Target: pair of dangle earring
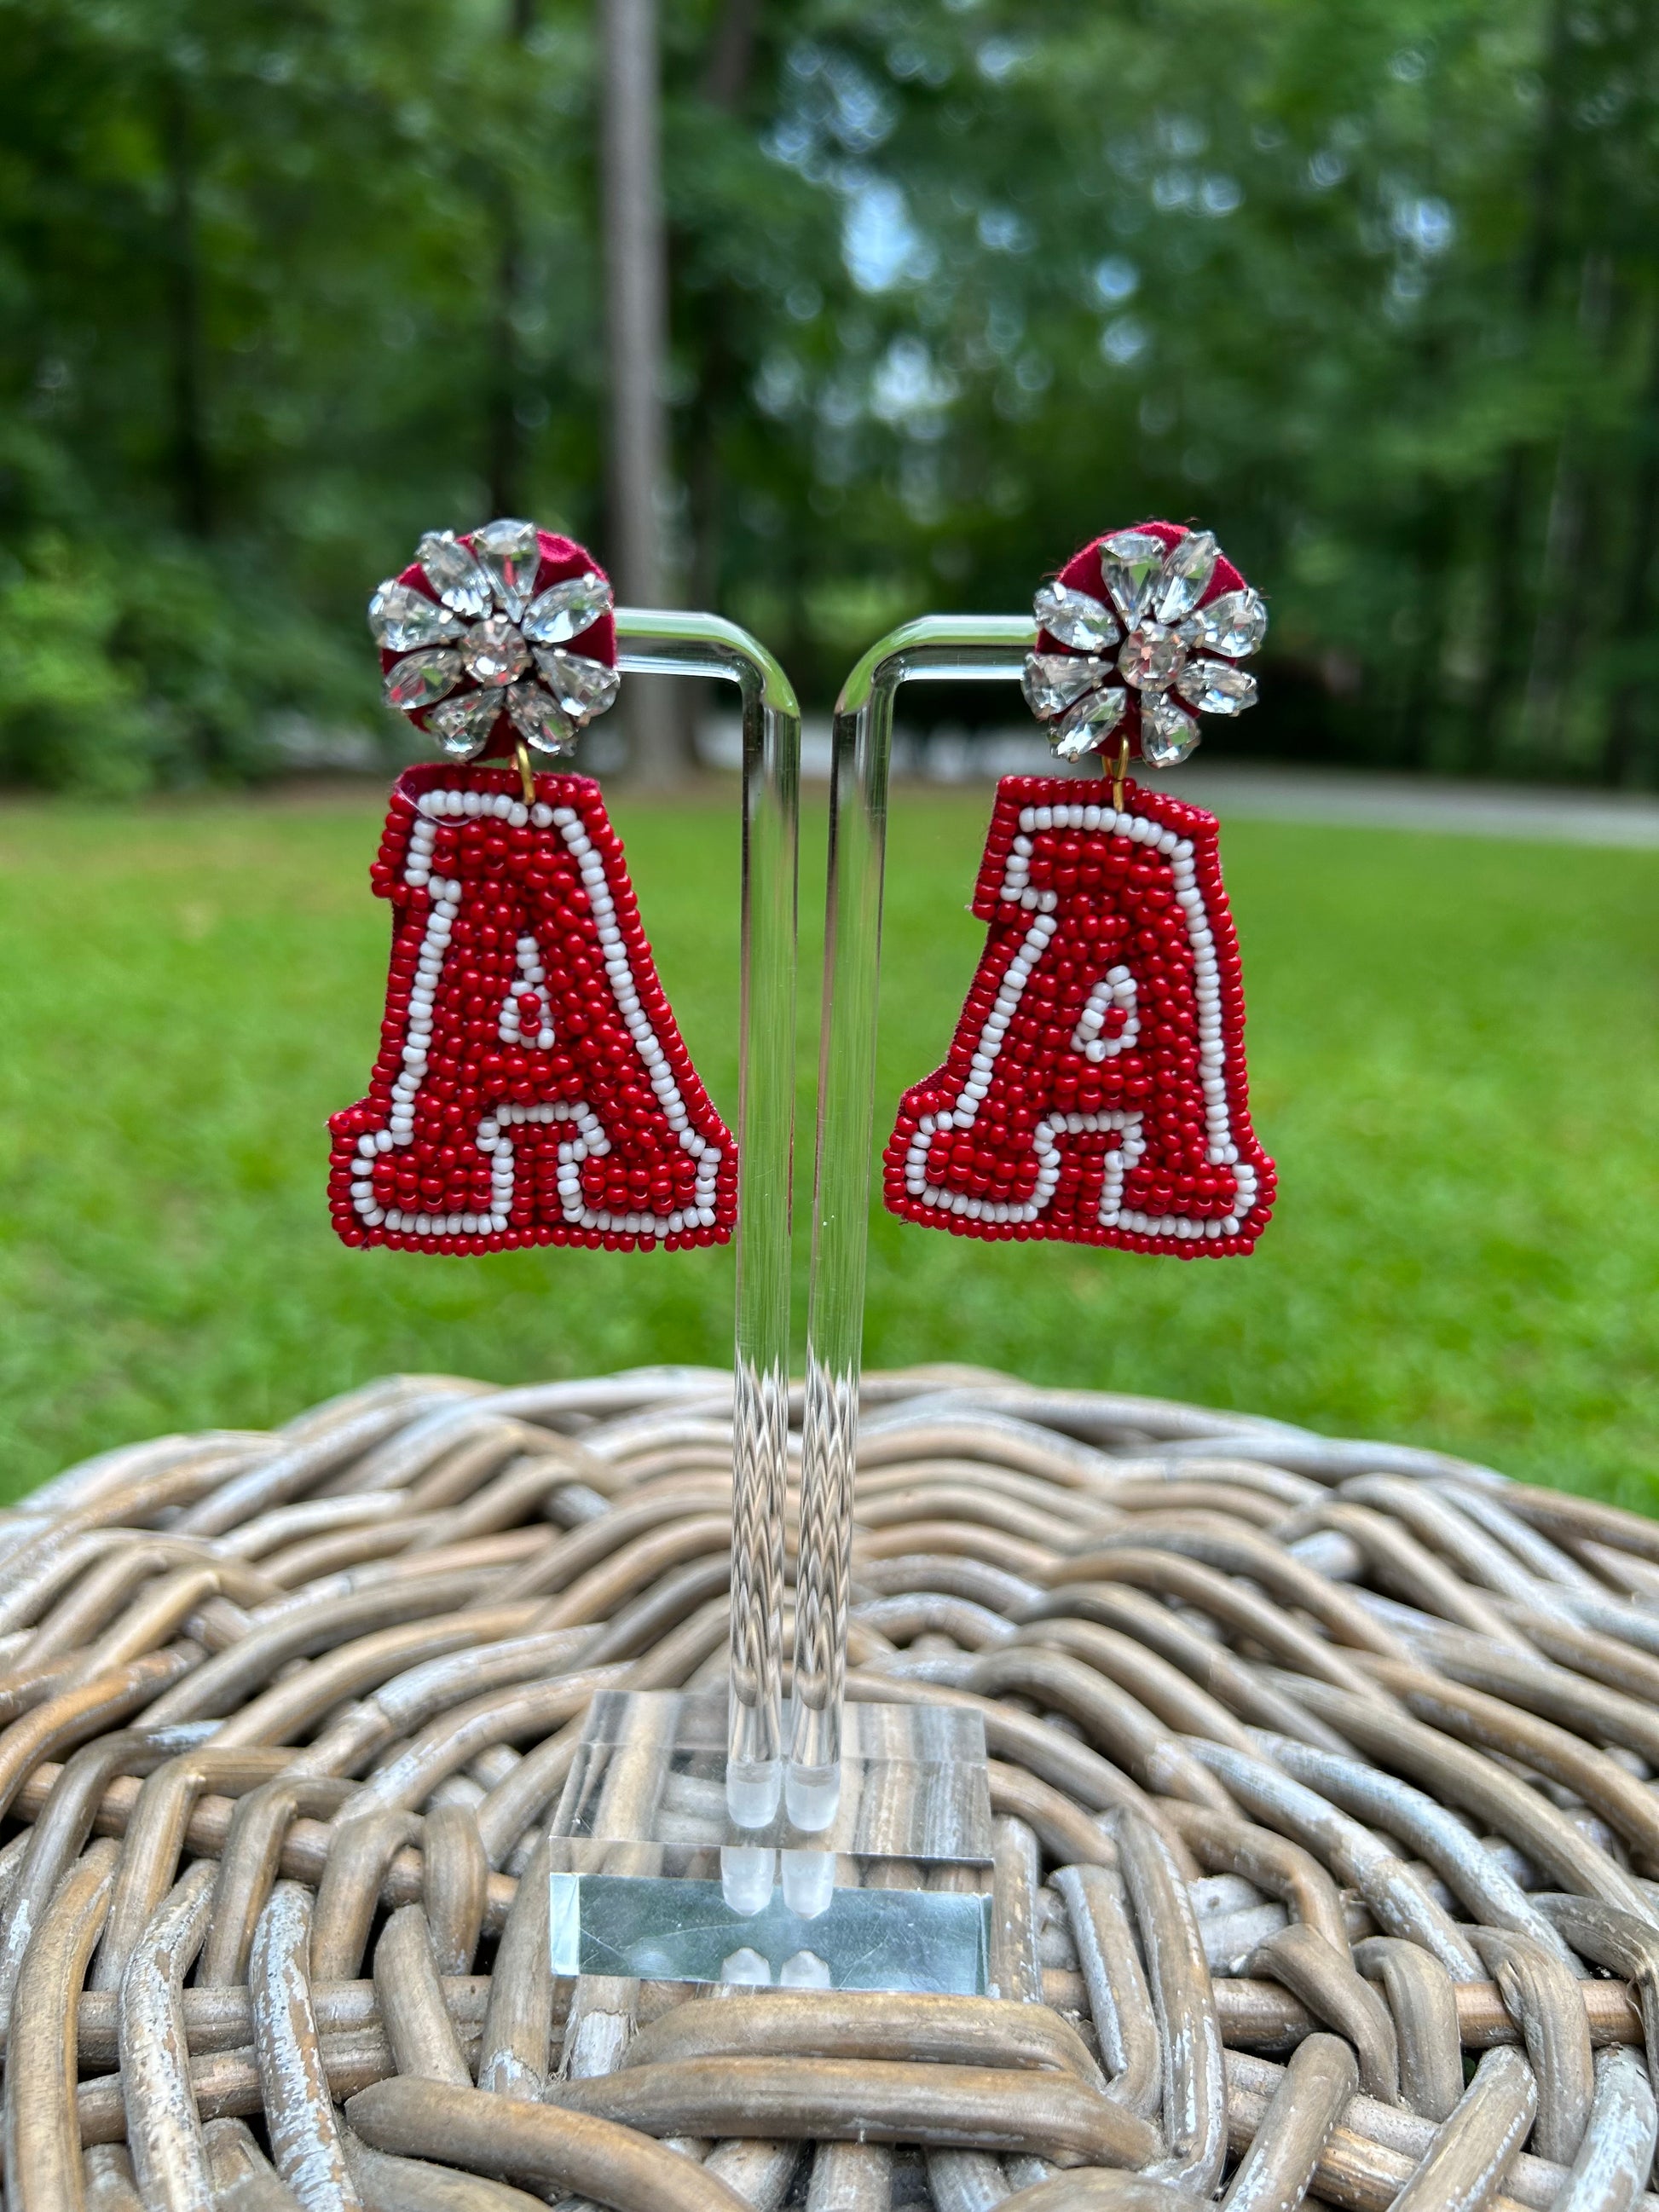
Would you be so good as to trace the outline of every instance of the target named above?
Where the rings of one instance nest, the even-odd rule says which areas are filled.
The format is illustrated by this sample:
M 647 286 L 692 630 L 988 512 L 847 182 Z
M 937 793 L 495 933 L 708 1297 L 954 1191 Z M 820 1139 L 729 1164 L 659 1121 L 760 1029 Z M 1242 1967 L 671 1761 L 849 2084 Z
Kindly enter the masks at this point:
M 1212 814 L 1127 778 L 1131 753 L 1161 769 L 1183 761 L 1200 742 L 1196 714 L 1236 714 L 1255 701 L 1255 679 L 1239 665 L 1266 634 L 1266 609 L 1208 533 L 1153 521 L 1093 540 L 1038 592 L 1033 609 L 1040 633 L 1024 670 L 1024 694 L 1061 760 L 1100 757 L 1108 780 L 1010 776 L 1000 781 L 970 908 L 989 932 L 945 1061 L 904 1093 L 884 1159 L 885 1205 L 902 1218 L 986 1239 L 1054 1239 L 1191 1258 L 1249 1253 L 1270 1217 L 1276 1174 L 1251 1127 L 1244 1055 L 1243 974 Z
M 526 521 L 500 520 L 464 537 L 428 532 L 413 562 L 370 601 L 386 696 L 450 757 L 398 777 L 370 882 L 392 908 L 392 953 L 380 1044 L 366 1097 L 331 1117 L 330 1210 L 344 1242 L 453 1255 L 558 1243 L 642 1250 L 728 1242 L 736 1215 L 737 1147 L 696 1073 L 658 977 L 618 839 L 592 778 L 536 771 L 532 752 L 562 757 L 618 690 L 611 585 L 583 547 Z M 1206 533 L 1156 521 L 1093 540 L 1039 592 L 1024 693 L 1062 760 L 1101 757 L 1109 781 L 1010 776 L 1000 782 L 971 908 L 989 934 L 945 1063 L 904 1094 L 884 1160 L 886 1205 L 906 1219 L 988 1239 L 1054 1239 L 1194 1257 L 1249 1252 L 1269 1219 L 1276 1177 L 1249 1124 L 1241 968 L 1211 814 L 1127 779 L 1130 757 L 1170 767 L 1197 745 L 1197 714 L 1236 714 L 1255 701 L 1255 678 L 1240 666 L 1266 632 L 1262 603 Z
M 428 532 L 410 566 L 380 586 L 369 605 L 387 701 L 437 741 L 448 760 L 406 769 L 396 781 L 370 884 L 392 908 L 392 954 L 380 1048 L 365 1097 L 331 1117 L 330 1208 L 346 1243 L 459 1255 L 556 1243 L 641 1250 L 728 1242 L 736 1216 L 737 1147 L 696 1075 L 658 976 L 618 838 L 592 778 L 537 771 L 532 755 L 568 756 L 582 726 L 614 702 L 619 686 L 611 583 L 581 545 L 527 522 L 504 519 L 465 536 Z

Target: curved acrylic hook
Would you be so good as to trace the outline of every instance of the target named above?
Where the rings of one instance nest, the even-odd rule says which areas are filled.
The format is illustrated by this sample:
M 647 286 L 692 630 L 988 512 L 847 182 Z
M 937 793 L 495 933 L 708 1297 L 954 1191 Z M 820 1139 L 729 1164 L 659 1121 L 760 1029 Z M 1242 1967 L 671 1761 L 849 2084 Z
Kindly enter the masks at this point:
M 827 908 L 794 1653 L 794 1692 L 787 1798 L 790 1818 L 799 1827 L 819 1832 L 834 1820 L 838 1796 L 849 1592 L 853 1498 L 872 1144 L 877 1013 L 888 787 L 895 695 L 906 680 L 1018 681 L 1036 634 L 1030 617 L 934 616 L 896 628 L 862 657 L 844 684 L 835 715 Z

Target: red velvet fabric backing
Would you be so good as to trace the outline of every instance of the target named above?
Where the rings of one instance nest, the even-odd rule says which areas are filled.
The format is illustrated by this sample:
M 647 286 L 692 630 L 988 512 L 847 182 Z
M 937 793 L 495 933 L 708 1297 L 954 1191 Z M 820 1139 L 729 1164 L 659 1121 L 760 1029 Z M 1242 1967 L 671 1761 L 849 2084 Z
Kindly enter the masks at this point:
M 537 593 L 568 579 L 589 574 L 606 574 L 582 545 L 572 539 L 547 531 L 538 531 L 541 557 L 535 586 Z M 617 663 L 614 617 L 608 611 L 572 641 L 572 649 L 613 668 Z M 498 715 L 477 759 L 512 757 L 518 736 L 505 710 Z M 436 603 L 439 596 L 417 560 L 401 571 L 397 580 Z M 381 649 L 380 659 L 383 676 L 403 655 Z M 410 714 L 409 720 L 422 730 L 427 729 L 429 708 Z M 458 695 L 477 688 L 469 682 L 457 687 Z M 463 536 L 461 542 L 471 545 L 471 533 Z
M 1110 605 L 1100 568 L 1100 554 L 1105 535 L 1119 535 L 1115 532 L 1096 538 L 1073 555 L 1059 573 L 1057 581 Z M 1211 578 L 1197 605 L 1201 606 L 1230 592 L 1245 587 L 1245 578 L 1226 557 L 1218 556 Z M 1139 695 L 1130 687 L 1126 715 L 1119 728 L 1129 737 L 1131 757 L 1139 757 Z M 1159 539 L 1168 548 L 1187 535 L 1184 527 L 1159 520 L 1130 526 Z M 1036 650 L 1045 654 L 1073 651 L 1045 629 L 1039 629 Z M 1109 757 L 1116 752 L 1118 732 L 1114 732 L 1104 750 Z

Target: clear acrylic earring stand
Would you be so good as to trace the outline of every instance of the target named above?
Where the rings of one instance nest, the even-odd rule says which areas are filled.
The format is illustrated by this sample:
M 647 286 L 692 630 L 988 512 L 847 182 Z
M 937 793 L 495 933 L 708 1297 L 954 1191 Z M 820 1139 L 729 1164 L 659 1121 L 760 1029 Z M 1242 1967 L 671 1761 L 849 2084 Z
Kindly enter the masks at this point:
M 824 1827 L 833 1820 L 842 1749 L 854 1478 L 872 1164 L 877 1027 L 888 797 L 895 698 L 905 681 L 1018 680 L 1036 633 L 1030 617 L 927 617 L 898 629 L 872 647 L 852 672 L 838 699 L 834 722 L 826 928 L 803 1444 L 792 1734 L 787 1790 L 791 1814 L 803 1827 Z
M 737 674 L 744 685 L 744 937 L 730 1692 L 610 1692 L 596 1698 L 553 1823 L 552 1948 L 556 1972 L 833 1988 L 984 1991 L 988 1970 L 990 1809 L 982 1723 L 973 1711 L 845 1700 L 853 1504 L 874 1099 L 874 1054 L 888 784 L 895 695 L 906 679 L 1017 679 L 1035 635 L 1029 618 L 929 617 L 892 633 L 862 659 L 844 687 L 835 719 L 827 929 L 792 1705 L 786 1765 L 781 1650 L 787 1410 L 788 1153 L 793 1084 L 793 871 L 778 858 L 794 826 L 794 752 L 781 793 L 782 755 L 799 738 L 786 679 L 761 647 L 714 617 L 618 612 L 622 669 Z
M 712 615 L 618 608 L 616 614 L 619 670 L 628 672 L 720 678 L 738 684 L 742 708 L 738 1152 L 733 1399 L 733 1528 L 726 1779 L 735 1815 L 744 1827 L 769 1818 L 778 1804 L 783 1747 L 781 1634 L 787 1450 L 791 1229 L 798 912 L 800 713 L 787 674 L 763 646 L 738 626 Z

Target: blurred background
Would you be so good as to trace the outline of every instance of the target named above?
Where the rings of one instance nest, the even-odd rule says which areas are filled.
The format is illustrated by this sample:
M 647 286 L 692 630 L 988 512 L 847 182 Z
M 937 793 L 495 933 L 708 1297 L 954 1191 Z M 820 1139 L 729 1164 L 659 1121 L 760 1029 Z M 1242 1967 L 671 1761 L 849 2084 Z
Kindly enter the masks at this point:
M 629 599 L 717 608 L 777 650 L 808 706 L 810 761 L 843 672 L 890 625 L 926 610 L 1016 611 L 1082 541 L 1149 514 L 1207 524 L 1271 605 L 1257 711 L 1218 726 L 1177 787 L 1217 810 L 1249 984 L 1251 1098 L 1282 1195 L 1257 1254 L 1219 1265 L 945 1237 L 873 1213 L 866 1355 L 872 1364 L 946 1358 L 1264 1412 L 1338 1433 L 1404 1437 L 1650 1508 L 1659 1491 L 1659 6 L 1652 0 L 5 0 L 0 142 L 0 1496 L 86 1453 L 164 1429 L 267 1425 L 388 1370 L 441 1370 L 501 1380 L 731 1355 L 732 1256 L 517 1253 L 468 1261 L 346 1251 L 326 1222 L 325 1117 L 363 1092 L 386 990 L 386 908 L 366 888 L 391 766 L 419 745 L 380 706 L 365 601 L 428 528 L 525 514 L 586 539 Z M 966 910 L 994 771 L 1045 757 L 1013 686 L 907 690 L 892 836 L 877 1122 L 944 1054 L 984 935 Z M 665 982 L 709 1090 L 734 1114 L 737 835 L 728 726 L 632 678 L 580 758 L 607 778 Z M 799 1101 L 811 1131 L 825 827 L 819 786 L 804 818 Z
M 361 606 L 426 528 L 523 512 L 591 542 L 630 597 L 719 607 L 764 636 L 817 708 L 872 637 L 923 608 L 1012 609 L 1086 537 L 1148 514 L 1202 516 L 1272 602 L 1261 714 L 1226 732 L 1231 752 L 1630 786 L 1659 782 L 1659 24 L 1650 0 L 9 0 L 0 115 L 0 777 L 112 793 L 321 764 L 369 766 L 386 745 Z M 637 730 L 641 774 L 672 775 L 689 735 Z M 967 728 L 1010 702 L 972 694 L 928 708 Z

